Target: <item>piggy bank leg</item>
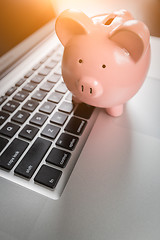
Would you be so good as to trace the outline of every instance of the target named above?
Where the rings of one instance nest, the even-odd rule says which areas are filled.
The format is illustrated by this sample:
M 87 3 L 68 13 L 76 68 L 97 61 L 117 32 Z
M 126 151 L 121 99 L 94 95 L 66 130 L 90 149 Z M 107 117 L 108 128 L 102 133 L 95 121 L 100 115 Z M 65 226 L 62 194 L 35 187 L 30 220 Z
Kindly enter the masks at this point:
M 114 107 L 108 108 L 105 109 L 108 114 L 114 117 L 117 117 L 122 115 L 123 111 L 123 104 L 119 105 Z

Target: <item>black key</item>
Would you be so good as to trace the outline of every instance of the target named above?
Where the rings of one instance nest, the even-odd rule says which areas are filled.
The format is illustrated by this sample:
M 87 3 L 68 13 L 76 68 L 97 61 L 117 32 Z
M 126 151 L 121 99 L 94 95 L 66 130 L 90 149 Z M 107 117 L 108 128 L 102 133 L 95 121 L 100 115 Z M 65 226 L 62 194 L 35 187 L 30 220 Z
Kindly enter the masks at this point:
M 57 61 L 52 60 L 48 62 L 45 67 L 53 69 L 57 64 Z
M 62 76 L 54 74 L 48 77 L 48 81 L 53 83 L 57 83 L 61 77 Z
M 44 78 L 44 76 L 40 75 L 35 75 L 31 80 L 31 82 L 37 83 L 37 84 L 41 82 Z
M 58 110 L 66 113 L 71 113 L 74 107 L 74 104 L 71 102 L 64 101 L 60 106 Z
M 57 88 L 56 87 L 55 91 L 58 92 L 65 94 L 68 90 L 65 84 L 66 83 L 63 83 L 59 84 Z
M 24 111 L 20 111 L 22 110 L 18 111 L 12 118 L 12 121 L 14 121 L 18 123 L 23 124 L 27 119 L 30 115 L 30 114 Z
M 10 96 L 15 92 L 17 88 L 15 86 L 11 87 L 6 93 L 6 96 Z
M 40 113 L 36 113 L 30 121 L 30 123 L 40 126 L 42 126 L 44 124 L 48 117 L 45 115 Z
M 13 99 L 21 102 L 25 100 L 29 94 L 27 92 L 23 91 L 20 91 L 14 95 Z
M 0 137 L 0 153 L 2 151 L 9 141 L 7 139 Z
M 24 177 L 29 178 L 27 179 L 31 178 L 35 171 L 45 155 L 51 144 L 51 142 L 47 140 L 41 138 L 37 138 L 33 145 L 31 147 L 21 161 L 15 170 L 15 173 L 23 176 Z
M 49 114 L 52 113 L 52 112 L 56 106 L 54 103 L 49 102 L 45 102 L 40 108 L 39 111 L 42 112 Z
M 10 138 L 13 137 L 18 130 L 19 128 L 19 126 L 10 122 L 8 122 L 0 131 L 0 132 L 2 135 L 10 137 Z
M 34 83 L 29 82 L 29 83 L 26 84 L 22 89 L 28 92 L 32 92 L 36 87 L 37 85 Z
M 38 90 L 32 95 L 32 97 L 31 98 L 38 101 L 41 101 L 45 98 L 46 94 L 45 92 Z
M 30 71 L 26 73 L 24 77 L 27 78 L 29 78 L 34 72 L 35 71 L 31 70 Z
M 8 98 L 5 96 L 1 96 L 0 99 L 0 105 Z
M 38 74 L 40 75 L 47 76 L 50 72 L 52 69 L 48 68 L 44 67 L 46 68 L 42 68 L 39 72 Z
M 42 166 L 34 179 L 34 181 L 43 185 L 50 188 L 54 189 L 56 186 L 62 174 L 62 171 L 55 169 L 45 165 L 42 165 Z
M 29 144 L 28 143 L 16 138 L 16 139 L 13 140 L 13 141 L 7 148 L 0 157 L 0 167 L 1 167 L 7 170 L 11 170 L 18 160 Z
M 46 55 L 49 57 L 50 57 L 54 54 L 56 50 L 55 49 L 51 51 Z
M 36 64 L 33 68 L 31 69 L 36 70 L 41 66 L 41 63 Z
M 80 119 L 76 117 L 72 117 L 65 128 L 65 131 L 78 135 L 81 135 L 87 123 L 85 120 Z
M 4 110 L 12 113 L 13 112 L 16 110 L 19 105 L 19 103 L 14 101 L 9 101 L 1 108 Z
M 48 92 L 53 88 L 54 84 L 50 82 L 48 82 L 48 81 L 44 83 L 40 88 L 42 90 Z
M 66 151 L 55 148 L 54 147 L 48 156 L 46 160 L 46 162 L 53 164 L 59 167 L 64 168 L 67 164 L 68 161 L 71 156 L 71 153 L 70 153 Z
M 22 109 L 26 110 L 30 112 L 32 112 L 37 108 L 38 104 L 39 103 L 33 100 L 29 100 L 23 105 Z
M 62 58 L 62 51 L 58 51 L 60 52 L 57 52 L 55 56 L 54 57 L 56 61 L 57 59 L 58 63 Z M 61 66 L 58 67 L 61 69 Z
M 56 126 L 49 124 L 48 123 L 42 132 L 41 135 L 52 139 L 55 139 L 60 130 L 60 128 Z
M 77 139 L 79 138 L 66 133 L 62 133 L 56 143 L 56 145 L 69 150 L 74 150 L 75 147 L 79 139 Z
M 46 56 L 42 59 L 41 60 L 40 62 L 41 64 L 44 63 L 46 60 L 47 62 L 48 56 Z
M 57 92 L 54 92 L 49 96 L 48 101 L 50 101 L 55 103 L 59 103 L 63 96 L 63 94 Z
M 72 102 L 72 93 L 70 91 L 69 93 L 65 99 L 70 102 Z
M 32 140 L 35 136 L 39 130 L 38 128 L 32 126 L 27 124 L 22 130 L 19 134 L 19 136 L 25 138 L 29 140 Z
M 87 119 L 89 119 L 91 116 L 94 110 L 94 107 L 83 103 L 81 103 L 81 105 L 80 103 L 75 111 L 74 115 L 80 117 Z
M 60 112 L 56 112 L 53 116 L 50 121 L 52 122 L 50 123 L 55 123 L 59 125 L 63 125 L 67 119 L 69 117 L 67 115 Z
M 6 120 L 9 116 L 10 115 L 2 111 L 0 111 L 0 125 L 2 125 Z
M 19 80 L 15 85 L 17 86 L 21 86 L 26 80 L 27 79 L 23 78 Z
M 60 66 L 55 70 L 55 74 L 60 75 L 62 74 L 61 66 Z M 60 61 L 61 57 L 61 55 L 59 58 Z

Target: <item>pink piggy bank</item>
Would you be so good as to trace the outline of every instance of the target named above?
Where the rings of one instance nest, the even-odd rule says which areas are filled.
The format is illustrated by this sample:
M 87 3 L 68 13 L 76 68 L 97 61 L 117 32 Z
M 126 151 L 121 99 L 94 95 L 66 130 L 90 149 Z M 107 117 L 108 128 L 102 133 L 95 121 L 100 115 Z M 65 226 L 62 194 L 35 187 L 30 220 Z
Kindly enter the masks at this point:
M 79 102 L 84 102 L 90 105 L 98 107 L 105 108 L 107 113 L 112 116 L 120 116 L 123 112 L 123 106 L 131 97 L 135 95 L 144 82 L 149 67 L 150 59 L 150 36 L 149 31 L 145 24 L 142 22 L 135 20 L 127 10 L 121 10 L 108 14 L 101 15 L 90 18 L 82 12 L 73 10 L 66 10 L 60 14 L 56 21 L 56 31 L 57 35 L 64 47 L 64 51 L 62 63 L 62 74 L 65 84 Z

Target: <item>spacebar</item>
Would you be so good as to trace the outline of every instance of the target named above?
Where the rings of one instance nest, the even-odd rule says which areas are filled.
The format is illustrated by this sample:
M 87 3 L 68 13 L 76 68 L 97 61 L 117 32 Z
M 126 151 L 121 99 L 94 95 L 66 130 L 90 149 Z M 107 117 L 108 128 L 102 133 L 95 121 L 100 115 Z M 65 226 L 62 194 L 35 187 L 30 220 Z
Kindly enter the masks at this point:
M 47 140 L 43 139 L 39 137 L 40 138 L 37 138 L 35 142 L 34 142 L 32 146 L 21 161 L 17 167 L 14 172 L 17 174 L 29 179 L 31 178 L 35 171 L 38 166 L 42 160 L 44 156 L 49 148 L 51 144 L 51 142 Z

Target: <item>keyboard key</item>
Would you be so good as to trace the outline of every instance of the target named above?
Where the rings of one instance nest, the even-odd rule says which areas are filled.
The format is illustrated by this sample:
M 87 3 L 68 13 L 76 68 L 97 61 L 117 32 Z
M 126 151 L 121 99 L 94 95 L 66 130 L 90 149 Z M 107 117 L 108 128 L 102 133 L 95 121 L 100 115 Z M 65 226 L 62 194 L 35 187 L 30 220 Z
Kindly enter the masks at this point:
M 66 133 L 62 133 L 56 143 L 56 145 L 69 150 L 74 150 L 75 147 L 79 139 L 77 139 L 79 138 Z
M 34 83 L 29 82 L 29 83 L 26 84 L 22 89 L 28 92 L 32 92 L 36 87 L 37 85 Z
M 64 101 L 60 106 L 58 110 L 66 113 L 71 113 L 74 107 L 74 104 L 71 102 Z
M 16 163 L 19 159 L 22 154 L 25 150 L 29 144 L 28 143 L 16 138 L 16 139 L 13 140 L 13 141 L 7 148 L 0 157 L 0 167 L 1 167 L 7 170 L 11 170 Z
M 0 125 L 2 125 L 7 119 L 10 115 L 2 111 L 0 111 Z
M 12 113 L 13 112 L 16 110 L 19 105 L 19 103 L 14 101 L 9 101 L 1 108 L 4 110 Z
M 39 84 L 44 78 L 44 76 L 40 75 L 36 75 L 31 79 L 31 83 L 32 82 Z
M 67 115 L 60 112 L 56 112 L 53 116 L 50 121 L 51 123 L 55 123 L 59 125 L 63 125 L 67 119 L 69 117 Z
M 45 155 L 49 148 L 51 144 L 51 142 L 47 140 L 41 138 L 37 138 L 36 140 L 23 158 L 19 164 L 16 168 L 14 172 L 17 174 L 21 175 L 26 178 L 31 178 L 35 171 Z
M 63 96 L 63 94 L 57 92 L 54 92 L 49 96 L 48 101 L 50 101 L 55 103 L 59 103 Z
M 26 80 L 27 79 L 23 78 L 21 79 L 14 85 L 18 86 L 18 87 L 22 85 Z
M 31 98 L 38 101 L 41 101 L 45 98 L 46 94 L 45 92 L 38 90 L 32 95 L 32 97 Z
M 55 60 L 59 62 L 60 62 L 60 61 L 62 58 L 62 52 L 60 50 L 59 53 L 58 51 L 54 57 Z M 61 66 L 60 67 L 61 69 Z
M 30 123 L 40 126 L 42 126 L 44 124 L 48 117 L 45 115 L 40 113 L 36 113 L 30 121 Z
M 22 130 L 19 134 L 19 136 L 25 138 L 29 140 L 32 140 L 35 136 L 39 130 L 38 128 L 32 126 L 27 124 Z
M 55 169 L 45 165 L 42 165 L 42 166 L 34 179 L 34 181 L 43 185 L 50 188 L 54 189 L 56 186 L 62 174 L 62 171 Z
M 41 75 L 46 76 L 50 73 L 51 69 L 49 68 L 44 67 L 44 68 L 41 69 L 38 74 Z
M 56 69 L 55 74 L 60 75 L 62 74 L 61 66 L 60 66 Z M 60 61 L 61 57 L 61 55 L 59 58 Z
M 36 109 L 39 104 L 39 103 L 33 100 L 29 100 L 23 105 L 22 109 L 26 110 L 30 112 L 32 112 Z
M 18 130 L 19 128 L 19 126 L 10 122 L 8 122 L 0 131 L 1 134 L 8 137 L 12 138 Z
M 63 168 L 67 165 L 69 158 L 70 160 L 71 155 L 72 154 L 68 152 L 60 149 L 55 148 L 54 147 L 48 156 L 46 160 L 46 162 L 53 164 L 59 167 Z
M 48 62 L 45 67 L 53 69 L 57 64 L 57 61 L 52 60 Z
M 7 139 L 0 137 L 0 153 L 2 151 L 9 141 Z
M 24 111 L 20 111 L 22 110 L 18 111 L 12 118 L 12 121 L 14 121 L 18 123 L 23 124 L 27 119 L 30 115 L 30 114 Z
M 52 113 L 52 112 L 56 106 L 54 103 L 49 102 L 45 102 L 40 108 L 39 111 L 42 112 L 49 114 Z
M 41 66 L 41 63 L 36 64 L 33 68 L 31 69 L 36 70 Z
M 55 91 L 58 92 L 65 94 L 68 90 L 65 84 L 66 83 L 63 83 L 59 84 L 57 88 L 56 87 Z
M 57 83 L 61 77 L 62 76 L 54 74 L 48 77 L 48 81 L 53 83 Z
M 14 95 L 13 99 L 21 102 L 25 100 L 29 94 L 27 92 L 23 91 L 20 91 Z
M 74 115 L 80 117 L 87 119 L 89 119 L 91 116 L 94 110 L 94 107 L 83 103 L 81 103 L 81 105 L 80 103 L 75 111 Z
M 51 51 L 46 55 L 49 57 L 50 57 L 54 54 L 56 50 L 55 49 Z
M 11 87 L 6 93 L 6 96 L 10 96 L 15 92 L 17 88 L 15 86 Z
M 65 131 L 78 135 L 81 135 L 87 123 L 86 121 L 76 117 L 72 117 L 65 128 Z
M 69 93 L 65 99 L 70 102 L 72 102 L 72 93 L 70 91 Z
M 26 73 L 24 77 L 27 78 L 29 78 L 34 72 L 35 71 L 31 70 L 30 71 Z
M 8 98 L 5 96 L 1 96 L 0 99 L 0 105 Z
M 46 56 L 42 59 L 41 59 L 40 63 L 43 64 L 46 60 L 47 62 L 48 57 L 49 56 Z
M 41 135 L 52 139 L 55 139 L 60 130 L 60 128 L 56 126 L 49 124 L 48 123 L 42 132 Z
M 42 90 L 48 92 L 53 88 L 54 84 L 50 82 L 48 82 L 48 81 L 44 83 L 40 88 Z

